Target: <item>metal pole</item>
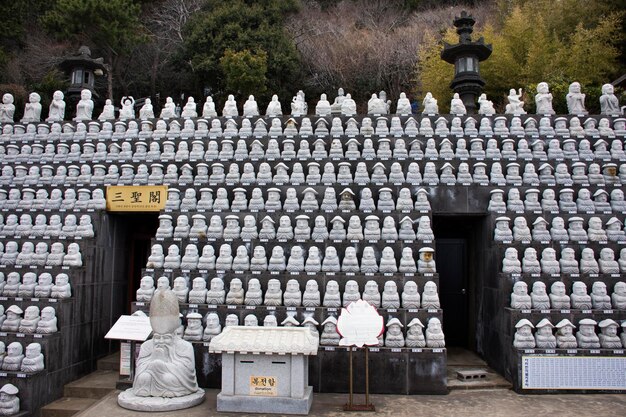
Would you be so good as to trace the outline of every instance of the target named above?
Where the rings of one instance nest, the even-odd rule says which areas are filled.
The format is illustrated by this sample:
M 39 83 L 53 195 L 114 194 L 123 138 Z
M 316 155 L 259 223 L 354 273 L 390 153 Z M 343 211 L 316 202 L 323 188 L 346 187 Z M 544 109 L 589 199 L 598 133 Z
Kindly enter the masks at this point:
M 365 385 L 366 383 L 365 400 L 366 406 L 370 406 L 369 395 L 369 367 L 368 354 L 369 350 L 368 346 L 365 346 Z
M 130 362 L 129 379 L 131 383 L 134 381 L 135 367 L 135 359 L 136 341 L 131 341 L 130 344 Z
M 353 406 L 353 349 L 351 345 L 349 348 L 349 379 L 350 377 L 349 386 L 350 391 L 349 394 L 349 407 L 352 408 Z

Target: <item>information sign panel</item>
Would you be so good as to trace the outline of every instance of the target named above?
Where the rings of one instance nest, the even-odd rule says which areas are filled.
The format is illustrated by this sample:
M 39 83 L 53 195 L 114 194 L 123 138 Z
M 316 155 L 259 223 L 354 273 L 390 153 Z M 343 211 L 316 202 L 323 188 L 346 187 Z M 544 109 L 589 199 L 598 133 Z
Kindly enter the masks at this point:
M 522 389 L 561 389 L 566 390 L 570 389 L 599 390 L 626 390 L 626 357 L 604 357 L 558 356 L 522 355 Z

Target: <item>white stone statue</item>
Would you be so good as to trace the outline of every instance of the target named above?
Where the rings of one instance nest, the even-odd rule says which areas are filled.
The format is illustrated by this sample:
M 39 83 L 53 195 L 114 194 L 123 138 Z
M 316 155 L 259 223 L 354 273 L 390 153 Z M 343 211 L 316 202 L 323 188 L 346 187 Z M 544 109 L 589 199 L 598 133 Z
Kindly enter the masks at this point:
M 357 114 L 357 110 L 355 101 L 351 98 L 351 94 L 346 94 L 346 95 L 341 104 L 341 114 L 345 116 L 350 116 L 355 115 Z
M 531 298 L 528 294 L 528 288 L 526 283 L 522 281 L 517 281 L 513 287 L 513 292 L 511 295 L 511 308 L 516 309 L 530 309 L 532 304 L 531 302 Z
M 436 285 L 433 281 L 429 281 L 424 284 L 424 290 L 422 296 L 422 308 L 431 309 L 440 309 L 440 302 Z
M 560 281 L 555 281 L 551 286 L 550 294 L 549 296 L 552 309 L 569 309 L 571 304 L 569 296 L 565 292 L 565 285 Z
M 92 92 L 86 88 L 81 91 L 81 98 L 77 105 L 76 110 L 76 116 L 73 121 L 79 122 L 84 121 L 88 121 L 92 120 L 92 116 L 94 105 L 92 98 Z
M 437 101 L 432 95 L 432 93 L 428 92 L 427 93 L 422 101 L 423 114 L 438 114 L 438 108 Z M 422 123 L 422 125 L 424 121 L 423 119 Z M 429 119 L 424 119 L 427 120 Z
M 53 97 L 49 107 L 49 113 L 46 122 L 60 122 L 64 120 L 66 103 L 64 101 L 64 93 L 58 90 L 53 93 Z
M 509 93 L 508 100 L 509 103 L 506 105 L 505 114 L 510 114 L 517 115 L 526 114 L 526 112 L 523 107 L 524 107 L 524 101 L 521 100 L 522 95 L 523 91 L 520 87 L 517 93 L 515 89 L 511 89 Z
M 14 99 L 13 95 L 9 93 L 5 93 L 2 100 L 2 104 L 0 104 L 0 123 L 14 123 L 14 116 L 15 110 Z
M 595 332 L 595 327 L 598 323 L 594 320 L 589 318 L 586 318 L 579 321 L 579 329 L 576 334 L 576 338 L 578 346 L 578 348 L 585 349 L 598 349 L 601 347 L 599 339 Z
M 211 312 L 206 315 L 206 327 L 203 332 L 202 340 L 205 342 L 210 342 L 212 338 L 220 334 L 222 330 L 222 327 L 219 320 L 219 316 L 215 312 Z
M 409 100 L 406 96 L 406 94 L 407 93 L 401 92 L 398 101 L 397 100 L 396 114 L 403 115 L 408 115 L 412 114 L 412 109 L 411 104 Z
M 620 339 L 617 335 L 619 324 L 612 319 L 608 318 L 603 320 L 598 323 L 599 328 L 600 326 L 601 333 L 598 335 L 601 347 L 605 349 L 622 349 L 622 344 Z
M 587 287 L 585 283 L 581 281 L 575 281 L 572 286 L 572 292 L 570 297 L 571 301 L 571 307 L 575 309 L 585 309 L 583 310 L 591 309 L 592 305 L 592 301 L 591 297 L 587 292 Z
M 135 101 L 132 96 L 123 96 L 120 102 L 121 108 L 119 114 L 119 119 L 123 121 L 136 118 L 135 117 L 134 107 Z
M 339 290 L 339 286 L 337 282 L 333 280 L 329 280 L 326 285 L 326 289 L 324 294 L 323 303 L 324 307 L 332 308 L 336 308 L 341 307 L 341 296 Z
M 513 344 L 515 348 L 520 349 L 530 349 L 535 348 L 536 344 L 534 336 L 533 338 L 532 330 L 534 327 L 530 321 L 526 319 L 522 319 L 517 322 L 515 326 L 517 330 L 514 336 L 514 340 Z
M 554 326 L 547 318 L 544 318 L 535 326 L 537 330 L 536 329 L 535 337 L 536 347 L 542 349 L 552 349 L 556 348 L 557 344 L 556 338 L 552 333 Z
M 478 100 L 479 106 L 478 114 L 490 116 L 490 115 L 494 115 L 496 112 L 492 101 L 488 100 L 486 94 L 484 93 L 479 96 Z
M 44 357 L 41 351 L 41 345 L 38 343 L 31 343 L 26 346 L 25 355 L 21 365 L 20 371 L 25 372 L 32 372 L 30 373 L 39 372 L 44 370 Z
M 581 91 L 581 86 L 579 82 L 574 82 L 570 84 L 568 93 L 566 96 L 566 100 L 568 109 L 568 113 L 572 115 L 580 115 L 587 114 L 585 107 L 585 95 Z
M 150 320 L 154 333 L 153 338 L 142 344 L 137 362 L 136 372 L 133 387 L 125 391 L 118 396 L 118 404 L 125 408 L 142 411 L 167 411 L 187 408 L 198 404 L 204 400 L 204 390 L 199 388 L 196 380 L 194 352 L 191 343 L 183 340 L 175 333 L 179 325 L 179 309 L 178 302 L 174 293 L 168 290 L 160 290 L 155 293 L 150 306 Z
M 626 283 L 622 281 L 618 281 L 613 288 L 613 292 L 611 296 L 611 301 L 614 308 L 622 310 L 626 309 Z
M 23 350 L 23 346 L 18 342 L 11 342 L 7 347 L 7 354 L 4 358 L 2 365 L 2 370 L 9 371 L 19 371 L 21 367 L 21 364 L 24 358 Z
M 31 92 L 29 96 L 29 101 L 25 105 L 24 113 L 21 123 L 39 123 L 40 121 L 42 107 L 40 102 L 41 98 L 39 94 L 35 92 Z
M 155 118 L 153 107 L 151 103 L 151 99 L 150 98 L 146 98 L 143 106 L 140 108 L 139 113 L 139 118 L 142 120 L 146 120 Z M 142 129 L 144 125 L 142 122 Z M 152 124 L 148 125 L 146 126 L 152 126 L 150 125 Z
M 620 106 L 619 105 L 619 101 L 617 97 L 614 93 L 614 88 L 612 84 L 604 84 L 602 87 L 602 94 L 599 100 L 600 100 L 601 114 L 608 115 L 617 115 L 621 114 Z
M 99 121 L 103 122 L 109 120 L 114 120 L 115 118 L 115 108 L 113 104 L 112 103 L 111 99 L 106 99 L 101 113 L 98 118 Z
M 19 392 L 18 388 L 14 385 L 10 383 L 7 383 L 0 388 L 0 415 L 4 416 L 8 416 L 18 414 L 20 410 L 20 400 L 17 395 Z
M 211 96 L 207 96 L 206 100 L 203 106 L 203 110 L 202 115 L 203 118 L 210 118 L 217 117 L 217 113 L 216 111 L 215 104 Z
M 545 82 L 540 82 L 537 86 L 537 93 L 535 96 L 536 110 L 536 114 L 545 115 L 551 115 L 556 114 L 552 106 L 552 95 L 549 91 L 549 85 Z
M 190 96 L 187 101 L 182 111 L 181 116 L 183 118 L 197 118 L 198 114 L 196 108 L 196 104 L 194 98 Z
M 55 282 L 51 289 L 50 298 L 58 298 L 62 299 L 71 297 L 71 286 L 69 282 L 69 276 L 64 273 L 60 273 L 55 278 Z
M 282 115 L 282 109 L 280 101 L 279 102 L 278 97 L 275 93 L 267 107 L 266 112 L 266 116 L 273 117 L 283 116 Z
M 576 338 L 573 333 L 575 326 L 567 319 L 562 319 L 556 326 L 557 330 L 556 335 L 556 344 L 558 348 L 563 349 L 575 349 L 578 347 Z
M 439 319 L 435 317 L 429 319 L 425 335 L 426 339 L 426 347 L 431 348 L 441 348 L 445 347 L 445 341 L 441 323 Z
M 405 346 L 405 341 L 404 336 L 402 330 L 403 326 L 399 319 L 393 318 L 388 321 L 386 326 L 387 328 L 384 345 L 387 347 L 400 348 Z
M 531 299 L 532 308 L 534 309 L 545 310 L 550 309 L 550 299 L 546 291 L 546 285 L 541 281 L 535 281 L 532 286 Z
M 463 102 L 460 98 L 458 93 L 454 93 L 450 106 L 450 113 L 453 114 L 460 115 L 464 115 L 468 112 L 467 111 Z
M 337 319 L 330 315 L 327 319 L 322 322 L 323 330 L 320 336 L 320 345 L 332 346 L 336 346 L 339 344 L 340 336 L 337 332 Z

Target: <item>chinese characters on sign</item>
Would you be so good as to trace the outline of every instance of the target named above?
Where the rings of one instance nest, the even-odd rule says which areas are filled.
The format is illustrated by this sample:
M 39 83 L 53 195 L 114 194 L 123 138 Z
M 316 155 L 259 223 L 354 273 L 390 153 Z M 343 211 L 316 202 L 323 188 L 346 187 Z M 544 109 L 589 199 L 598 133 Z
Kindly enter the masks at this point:
M 159 211 L 164 208 L 167 198 L 167 186 L 107 186 L 106 199 L 107 203 L 106 207 L 107 211 L 133 212 L 134 211 L 142 212 Z
M 272 376 L 250 376 L 250 395 L 259 396 L 277 396 L 277 378 Z
M 522 356 L 522 388 L 527 389 L 570 389 L 601 390 L 621 390 L 626 389 L 626 358 L 620 357 L 592 357 L 538 356 Z

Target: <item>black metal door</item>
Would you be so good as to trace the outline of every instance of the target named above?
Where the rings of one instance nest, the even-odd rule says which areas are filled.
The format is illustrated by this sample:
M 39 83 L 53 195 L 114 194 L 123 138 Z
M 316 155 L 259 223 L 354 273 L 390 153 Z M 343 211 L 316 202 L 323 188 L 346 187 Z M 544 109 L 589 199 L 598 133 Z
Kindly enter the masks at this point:
M 468 299 L 468 281 L 466 239 L 441 238 L 436 237 L 436 262 L 439 275 L 439 291 L 440 299 L 443 310 L 443 326 L 447 346 L 455 346 L 468 347 L 468 326 L 469 322 Z

